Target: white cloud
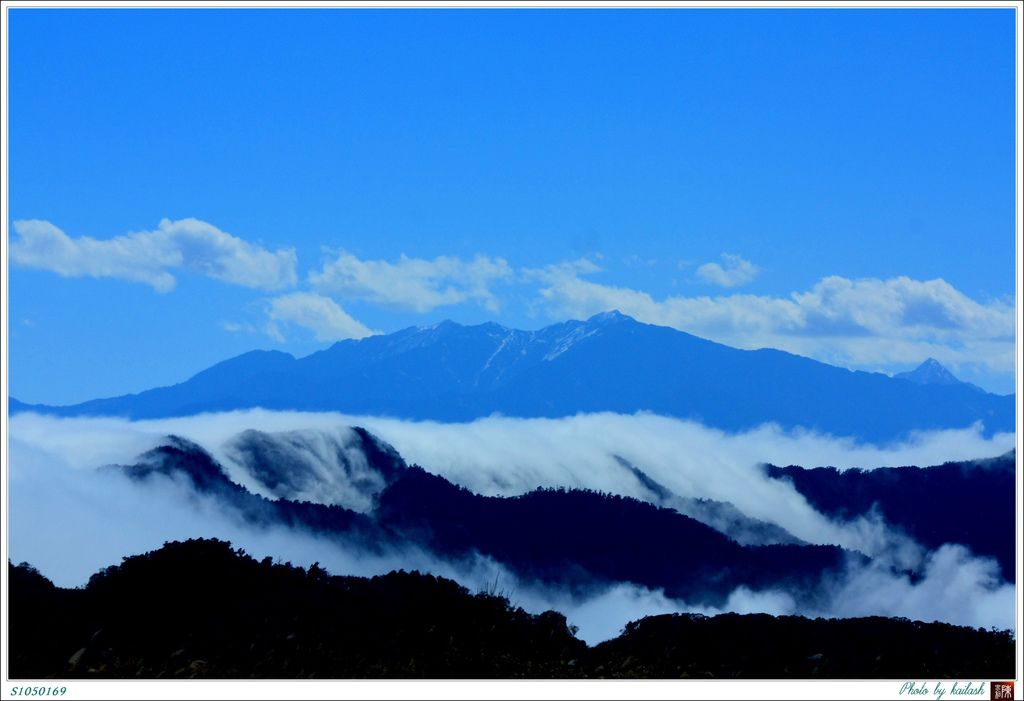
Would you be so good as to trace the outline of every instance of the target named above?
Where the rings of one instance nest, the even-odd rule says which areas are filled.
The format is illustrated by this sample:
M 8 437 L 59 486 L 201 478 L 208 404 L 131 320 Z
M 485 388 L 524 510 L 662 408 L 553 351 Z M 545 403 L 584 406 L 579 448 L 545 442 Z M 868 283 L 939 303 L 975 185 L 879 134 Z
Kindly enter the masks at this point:
M 1014 447 L 1013 433 L 982 437 L 980 427 L 918 433 L 903 442 L 880 446 L 800 430 L 787 432 L 771 424 L 739 433 L 729 433 L 688 421 L 647 414 L 626 415 L 601 413 L 554 419 L 486 418 L 467 423 L 444 423 L 337 414 L 252 410 L 159 420 L 130 422 L 112 418 L 65 419 L 24 414 L 11 418 L 11 434 L 81 468 L 129 459 L 166 434 L 182 435 L 206 447 L 229 471 L 234 479 L 259 492 L 259 488 L 247 483 L 224 446 L 229 438 L 249 427 L 267 431 L 336 430 L 338 426 L 363 426 L 396 448 L 405 459 L 479 494 L 511 496 L 542 487 L 581 487 L 648 500 L 652 496 L 616 456 L 624 459 L 679 496 L 730 502 L 747 515 L 777 524 L 808 542 L 837 544 L 876 556 L 893 555 L 902 542 L 895 534 L 866 519 L 838 525 L 819 513 L 786 481 L 769 479 L 758 466 L 763 463 L 867 468 L 892 465 L 936 465 L 946 461 L 996 456 Z
M 11 243 L 11 258 L 18 265 L 52 271 L 64 277 L 106 277 L 145 283 L 162 293 L 170 291 L 177 283 L 172 271 L 185 270 L 241 286 L 270 290 L 285 288 L 296 284 L 296 255 L 293 249 L 268 250 L 227 233 L 204 221 L 190 218 L 176 221 L 163 219 L 156 230 L 135 232 L 105 240 L 84 236 L 73 239 L 50 222 L 41 220 L 20 220 L 13 224 L 19 238 Z
M 553 317 L 585 318 L 600 312 L 616 309 L 646 323 L 668 326 L 740 348 L 774 347 L 834 364 L 880 370 L 895 364 L 915 364 L 931 356 L 955 369 L 962 364 L 975 364 L 996 372 L 1012 372 L 1014 353 L 1014 307 L 1012 301 L 993 300 L 982 303 L 970 298 L 942 279 L 923 281 L 902 277 L 887 279 L 850 279 L 837 276 L 822 278 L 811 290 L 780 297 L 743 294 L 691 297 L 674 295 L 659 301 L 644 291 L 600 284 L 580 277 L 591 272 L 563 264 L 532 272 L 542 282 L 541 298 Z
M 400 568 L 421 570 L 458 580 L 478 590 L 494 578 L 495 565 L 481 558 L 465 563 L 447 563 L 412 546 L 366 552 L 358 543 L 336 535 L 329 537 L 286 526 L 253 527 L 216 499 L 198 494 L 180 480 L 158 479 L 140 485 L 114 471 L 94 470 L 99 463 L 83 464 L 65 459 L 41 445 L 12 438 L 10 483 L 18 498 L 11 500 L 10 521 L 11 526 L 10 553 L 13 562 L 28 561 L 59 586 L 83 586 L 95 571 L 120 562 L 123 557 L 160 548 L 166 541 L 193 538 L 220 538 L 244 549 L 257 560 L 265 556 L 279 557 L 305 568 L 317 561 L 331 573 L 373 577 Z M 119 437 L 149 449 L 158 443 L 148 439 L 140 443 L 122 430 Z
M 972 627 L 1012 629 L 1015 595 L 1013 585 L 1002 581 L 994 560 L 976 557 L 961 546 L 946 544 L 927 556 L 916 580 L 876 562 L 865 566 L 849 566 L 825 599 L 809 607 L 801 606 L 792 593 L 782 590 L 752 590 L 742 585 L 732 592 L 721 606 L 696 605 L 666 597 L 662 591 L 625 584 L 616 584 L 603 592 L 578 600 L 541 591 L 540 596 L 529 588 L 524 590 L 525 606 L 529 611 L 538 608 L 532 599 L 537 597 L 566 614 L 569 620 L 579 626 L 579 636 L 591 645 L 619 635 L 622 622 L 652 615 L 689 612 L 713 616 L 726 612 L 834 618 L 873 616 L 902 617 L 928 622 L 937 621 Z
M 220 324 L 221 328 L 230 333 L 252 332 L 255 329 L 249 324 L 231 321 L 222 321 Z
M 282 325 L 291 324 L 311 330 L 318 341 L 329 342 L 353 338 L 364 338 L 375 333 L 346 312 L 332 299 L 314 293 L 297 292 L 270 299 L 268 304 L 267 315 L 269 320 L 266 329 L 267 334 L 279 341 L 284 341 L 284 335 L 281 329 Z
M 740 286 L 751 282 L 758 274 L 760 270 L 757 266 L 737 255 L 726 253 L 721 254 L 723 264 L 713 262 L 705 263 L 697 268 L 697 275 L 705 282 L 716 285 L 729 288 Z
M 258 558 L 271 554 L 305 566 L 316 560 L 333 573 L 368 576 L 401 567 L 451 577 L 478 591 L 498 582 L 516 604 L 536 613 L 552 608 L 563 611 L 589 644 L 614 636 L 627 621 L 653 614 L 690 610 L 711 615 L 724 611 L 833 616 L 885 615 L 1006 629 L 1013 626 L 1014 586 L 1002 582 L 994 562 L 973 556 L 961 546 L 945 545 L 924 557 L 913 580 L 883 557 L 864 567 L 853 566 L 830 585 L 829 596 L 808 605 L 801 591 L 736 589 L 718 608 L 667 598 L 663 592 L 621 583 L 580 595 L 515 577 L 487 557 L 467 562 L 445 562 L 413 548 L 368 554 L 345 540 L 321 538 L 297 529 L 247 527 L 220 504 L 199 497 L 173 482 L 133 485 L 114 472 L 93 470 L 98 464 L 127 464 L 172 433 L 200 443 L 222 463 L 232 478 L 252 489 L 231 457 L 227 440 L 244 429 L 338 431 L 340 426 L 362 425 L 395 446 L 403 457 L 472 490 L 489 494 L 516 494 L 542 486 L 584 487 L 645 498 L 637 479 L 612 456 L 622 455 L 679 495 L 729 500 L 749 515 L 777 522 L 811 542 L 834 543 L 873 552 L 863 533 L 849 524 L 833 522 L 810 506 L 787 481 L 768 479 L 756 465 L 761 461 L 836 466 L 929 465 L 952 459 L 997 455 L 1014 445 L 1012 433 L 983 438 L 978 430 L 922 432 L 904 443 L 876 446 L 805 432 L 784 432 L 770 425 L 734 435 L 685 421 L 649 415 L 592 414 L 560 419 L 516 419 L 493 417 L 460 425 L 333 414 L 255 410 L 136 422 L 113 418 L 60 418 L 21 413 L 10 420 L 11 560 L 28 560 L 60 585 L 82 585 L 91 573 L 128 555 L 158 547 L 166 540 L 200 536 L 228 538 Z M 330 450 L 310 457 L 330 461 Z
M 963 545 L 945 544 L 929 555 L 924 562 L 921 578 L 913 582 L 907 574 L 896 574 L 875 563 L 867 567 L 851 570 L 846 579 L 832 596 L 825 615 L 840 617 L 878 616 L 901 616 L 924 621 L 940 621 L 974 627 L 1011 629 L 1015 595 L 1013 584 L 1003 582 L 995 560 L 975 557 Z
M 474 301 L 493 313 L 498 311 L 500 304 L 490 288 L 493 283 L 513 278 L 513 270 L 504 259 L 480 256 L 468 261 L 453 257 L 442 256 L 429 260 L 402 256 L 394 263 L 382 260 L 362 260 L 349 253 L 340 253 L 335 260 L 326 263 L 321 270 L 310 274 L 309 281 L 319 291 L 427 313 L 436 307 Z

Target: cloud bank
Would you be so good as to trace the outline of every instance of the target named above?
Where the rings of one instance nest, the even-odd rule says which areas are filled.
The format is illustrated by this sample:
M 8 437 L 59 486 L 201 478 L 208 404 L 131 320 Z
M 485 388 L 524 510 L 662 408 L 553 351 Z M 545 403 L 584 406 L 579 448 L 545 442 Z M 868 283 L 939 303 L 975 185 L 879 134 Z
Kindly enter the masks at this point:
M 457 580 L 475 592 L 496 587 L 526 611 L 561 610 L 580 630 L 580 637 L 591 644 L 615 636 L 628 621 L 656 613 L 695 612 L 710 615 L 724 611 L 835 616 L 887 615 L 987 627 L 1013 627 L 1014 588 L 999 580 L 995 563 L 975 557 L 958 545 L 919 555 L 914 580 L 891 567 L 883 549 L 899 539 L 878 523 L 836 524 L 811 508 L 786 482 L 767 480 L 756 466 L 760 461 L 871 467 L 906 464 L 924 465 L 999 454 L 1013 446 L 1013 436 L 1004 434 L 985 439 L 977 428 L 925 433 L 899 444 L 880 446 L 766 426 L 740 434 L 727 434 L 692 423 L 648 415 L 586 415 L 565 419 L 484 419 L 465 424 L 439 424 L 340 415 L 255 410 L 135 423 L 113 418 L 60 418 L 21 414 L 11 418 L 10 541 L 12 561 L 29 561 L 60 585 L 81 585 L 91 573 L 126 556 L 159 547 L 165 540 L 204 536 L 226 539 L 257 557 L 274 556 L 305 566 L 318 561 L 331 573 L 367 576 L 399 568 L 418 569 Z M 882 555 L 870 565 L 853 567 L 829 585 L 829 595 L 816 606 L 799 605 L 796 592 L 737 588 L 719 609 L 667 598 L 663 592 L 621 583 L 581 595 L 520 580 L 486 557 L 446 562 L 411 547 L 371 555 L 352 543 L 281 527 L 259 528 L 242 523 L 221 505 L 191 492 L 185 485 L 164 478 L 138 485 L 113 472 L 95 471 L 97 464 L 128 463 L 171 432 L 188 437 L 210 450 L 237 482 L 256 492 L 260 488 L 231 457 L 229 439 L 246 428 L 274 431 L 327 429 L 361 424 L 394 445 L 406 459 L 481 493 L 514 494 L 541 486 L 585 487 L 642 498 L 651 496 L 614 456 L 620 454 L 680 495 L 729 500 L 753 516 L 778 523 L 810 542 L 833 542 Z M 309 460 L 330 460 L 331 450 L 311 452 Z
M 351 316 L 332 299 L 311 292 L 295 292 L 268 300 L 266 313 L 268 321 L 265 329 L 268 336 L 280 342 L 286 341 L 283 328 L 292 325 L 311 331 L 316 340 L 323 342 L 333 342 L 346 339 L 359 339 L 375 334 L 372 330 Z
M 494 283 L 509 280 L 514 276 L 513 270 L 504 259 L 479 256 L 469 261 L 454 257 L 440 256 L 431 260 L 402 256 L 394 263 L 382 260 L 362 260 L 349 253 L 342 252 L 332 261 L 326 262 L 320 270 L 310 273 L 309 282 L 318 291 L 346 298 L 365 300 L 374 303 L 424 313 L 441 306 L 453 305 L 469 301 L 479 304 L 489 311 L 497 312 L 500 307 L 499 301 L 490 288 Z
M 18 265 L 51 271 L 65 277 L 112 278 L 147 284 L 160 293 L 169 292 L 177 284 L 173 271 L 184 270 L 236 285 L 267 290 L 281 289 L 296 284 L 296 255 L 293 249 L 268 250 L 227 233 L 204 221 L 191 218 L 174 221 L 163 219 L 156 230 L 136 232 L 104 240 L 84 236 L 73 239 L 47 220 L 21 220 L 13 223 L 18 238 L 10 244 L 11 259 Z
M 983 437 L 981 427 L 921 433 L 904 442 L 881 447 L 804 431 L 787 432 L 771 424 L 735 435 L 686 421 L 653 415 L 588 414 L 559 419 L 525 419 L 494 417 L 456 425 L 326 413 L 276 412 L 253 410 L 163 420 L 131 422 L 107 418 L 60 419 L 22 414 L 12 418 L 11 435 L 41 448 L 80 468 L 115 462 L 128 462 L 171 432 L 201 444 L 225 466 L 233 480 L 254 492 L 273 498 L 234 458 L 226 442 L 249 427 L 267 431 L 317 430 L 336 431 L 338 426 L 361 425 L 395 447 L 405 459 L 479 494 L 511 496 L 542 487 L 587 488 L 649 501 L 655 497 L 621 461 L 634 465 L 678 496 L 729 502 L 749 517 L 777 524 L 805 542 L 840 545 L 913 569 L 924 553 L 910 541 L 869 517 L 837 524 L 815 510 L 788 482 L 769 479 L 760 468 L 761 463 L 867 468 L 913 464 L 923 466 L 1001 454 L 1015 446 L 1012 433 Z
M 765 613 L 777 616 L 800 615 L 812 618 L 848 618 L 870 616 L 902 617 L 929 622 L 937 621 L 978 628 L 1012 629 L 1014 625 L 1015 593 L 1013 585 L 1001 581 L 993 561 L 974 557 L 961 546 L 944 546 L 927 557 L 921 575 L 914 581 L 883 566 L 851 567 L 831 586 L 824 601 L 818 606 L 800 606 L 790 593 L 782 590 L 753 590 L 741 586 L 734 590 L 720 607 L 697 605 L 666 597 L 663 592 L 629 584 L 616 584 L 600 592 L 575 598 L 561 592 L 535 588 L 507 579 L 513 597 L 524 609 L 538 613 L 548 608 L 562 611 L 571 623 L 579 627 L 578 636 L 591 645 L 618 636 L 627 622 L 654 615 L 693 613 L 712 616 L 724 613 Z
M 754 280 L 760 271 L 758 267 L 738 255 L 723 253 L 721 257 L 723 262 L 722 264 L 711 262 L 699 266 L 696 271 L 698 277 L 705 282 L 727 288 L 737 287 L 748 283 Z
M 881 369 L 896 364 L 915 364 L 930 356 L 954 368 L 966 364 L 980 365 L 996 372 L 1011 372 L 1014 360 L 1014 305 L 1012 300 L 975 301 L 941 279 L 921 281 L 905 277 L 852 279 L 836 276 L 824 277 L 808 291 L 792 293 L 789 297 L 737 294 L 718 296 L 671 296 L 659 301 L 641 290 L 600 284 L 584 277 L 600 270 L 592 265 L 558 265 L 532 271 L 532 276 L 541 282 L 539 293 L 541 305 L 552 318 L 586 318 L 601 311 L 618 310 L 643 322 L 667 326 L 740 348 L 774 347 L 841 366 Z M 713 267 L 708 274 L 716 278 L 719 272 Z M 722 281 L 729 279 L 723 270 Z

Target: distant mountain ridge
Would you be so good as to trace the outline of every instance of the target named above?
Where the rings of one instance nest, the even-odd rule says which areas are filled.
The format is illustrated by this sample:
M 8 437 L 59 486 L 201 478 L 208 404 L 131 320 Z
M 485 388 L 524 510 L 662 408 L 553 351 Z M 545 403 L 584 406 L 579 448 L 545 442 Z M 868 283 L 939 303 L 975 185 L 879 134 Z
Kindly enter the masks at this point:
M 902 379 L 924 385 L 963 385 L 980 392 L 985 391 L 976 385 L 961 380 L 954 375 L 946 368 L 933 358 L 928 358 L 913 370 L 895 374 L 895 378 Z
M 517 417 L 562 417 L 584 412 L 649 412 L 693 420 L 725 430 L 747 429 L 771 421 L 785 428 L 803 427 L 872 441 L 893 440 L 916 430 L 966 427 L 980 420 L 988 433 L 1015 430 L 1015 397 L 987 394 L 962 384 L 915 383 L 875 373 L 855 372 L 773 349 L 739 350 L 669 328 L 641 323 L 617 312 L 604 312 L 585 321 L 566 321 L 535 331 L 513 330 L 491 323 L 467 327 L 448 321 L 429 327 L 412 327 L 390 334 L 340 342 L 300 359 L 279 351 L 254 351 L 223 361 L 176 385 L 64 407 L 32 406 L 10 399 L 10 413 L 29 410 L 66 416 L 109 415 L 140 419 L 259 407 L 282 410 L 332 411 L 438 421 L 467 421 L 496 413 Z
M 482 496 L 406 461 L 390 445 L 360 427 L 267 433 L 248 429 L 228 440 L 225 445 L 246 445 L 245 454 L 221 463 L 199 444 L 172 435 L 128 465 L 105 467 L 144 483 L 167 477 L 217 501 L 220 508 L 257 527 L 282 525 L 345 541 L 349 546 L 374 552 L 412 545 L 454 562 L 481 553 L 524 577 L 581 592 L 598 583 L 629 582 L 665 592 L 669 596 L 718 606 L 738 586 L 757 588 L 784 586 L 802 596 L 813 596 L 822 581 L 852 563 L 867 561 L 860 552 L 802 542 L 775 524 L 750 518 L 730 503 L 677 497 L 633 465 L 620 461 L 650 492 L 645 500 L 585 489 L 538 489 L 514 496 Z M 910 466 L 869 470 L 763 466 L 768 477 L 788 481 L 814 508 L 833 520 L 849 521 L 875 514 L 932 552 L 945 544 L 962 544 L 978 555 L 997 558 L 1005 581 L 1014 581 L 1013 492 L 1015 456 L 1012 452 L 996 458 L 921 468 Z M 314 497 L 303 488 L 309 474 L 318 474 L 325 488 Z M 956 503 L 962 518 L 953 520 L 933 506 L 937 503 Z M 235 480 L 255 482 L 268 496 L 258 495 Z M 323 445 L 333 446 L 312 460 L 310 453 Z M 357 512 L 345 504 L 365 506 Z
M 769 477 L 788 481 L 817 510 L 833 519 L 852 520 L 874 512 L 927 548 L 934 549 L 945 543 L 957 543 L 967 546 L 974 554 L 995 558 L 1006 581 L 1014 581 L 1016 544 L 1013 536 L 1016 516 L 1014 482 L 1017 452 L 1012 450 L 998 457 L 925 467 L 910 466 L 839 470 L 833 467 L 804 468 L 797 466 L 778 467 L 770 464 L 762 466 Z M 943 510 L 934 508 L 934 504 L 955 504 L 959 506 L 958 518 L 951 518 Z
M 408 466 L 392 448 L 365 431 L 356 427 L 366 458 L 367 473 L 379 473 L 385 486 L 373 495 L 373 508 L 365 514 L 340 505 L 259 496 L 233 481 L 223 466 L 199 445 L 179 436 L 168 436 L 160 445 L 140 455 L 136 464 L 106 466 L 144 484 L 163 477 L 190 485 L 197 493 L 214 498 L 222 510 L 258 527 L 281 525 L 326 537 L 344 539 L 348 547 L 374 552 L 414 545 L 454 562 L 483 553 L 523 577 L 579 591 L 601 584 L 629 582 L 661 590 L 670 596 L 720 605 L 736 586 L 756 588 L 791 585 L 811 592 L 823 578 L 836 576 L 847 562 L 864 560 L 863 555 L 834 546 L 802 544 L 740 544 L 719 530 L 677 511 L 627 497 L 582 490 L 540 489 L 514 497 L 490 497 L 478 495 L 414 465 Z M 275 454 L 265 446 L 293 440 L 291 433 L 261 434 L 256 441 L 250 430 L 238 435 L 259 451 Z M 296 465 L 276 463 L 276 473 L 288 481 Z M 262 470 L 257 473 L 263 488 L 278 483 L 276 476 Z M 364 479 L 350 485 L 374 491 L 379 485 Z M 339 461 L 333 469 L 346 472 L 351 461 Z M 761 523 L 770 539 L 779 529 Z M 673 558 L 660 557 L 664 547 L 672 548 Z

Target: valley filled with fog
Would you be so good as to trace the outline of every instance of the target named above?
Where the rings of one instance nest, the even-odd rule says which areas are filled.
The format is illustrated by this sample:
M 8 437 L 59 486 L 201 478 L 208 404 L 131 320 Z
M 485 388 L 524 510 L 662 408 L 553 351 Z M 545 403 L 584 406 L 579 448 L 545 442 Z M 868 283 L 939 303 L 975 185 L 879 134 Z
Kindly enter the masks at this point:
M 770 477 L 765 465 L 834 466 L 839 471 L 966 462 L 976 473 L 1002 479 L 988 463 L 968 461 L 1001 456 L 1014 448 L 1013 434 L 985 435 L 980 427 L 914 433 L 901 442 L 879 445 L 768 424 L 743 432 L 726 432 L 689 421 L 650 414 L 593 413 L 555 419 L 523 419 L 495 416 L 458 424 L 336 414 L 250 410 L 143 421 L 108 418 L 61 418 L 22 412 L 11 419 L 11 561 L 27 561 L 60 586 L 81 586 L 97 570 L 172 540 L 211 536 L 227 540 L 256 557 L 267 556 L 305 566 L 317 562 L 331 574 L 368 576 L 400 569 L 428 572 L 456 580 L 472 591 L 497 591 L 527 611 L 560 610 L 590 645 L 617 636 L 627 622 L 663 612 L 764 612 L 780 615 L 843 617 L 878 615 L 997 629 L 1013 628 L 1014 590 L 993 556 L 972 552 L 969 542 L 924 543 L 914 539 L 912 523 L 896 526 L 877 508 L 839 518 L 823 512 L 787 478 Z M 575 508 L 570 496 L 583 490 L 649 504 L 651 519 L 668 509 L 681 521 L 725 535 L 741 553 L 835 545 L 841 559 L 799 583 L 753 576 L 752 583 L 687 598 L 628 578 L 562 576 L 549 568 L 537 577 L 529 559 L 506 559 L 489 541 L 460 549 L 413 537 L 368 539 L 362 532 L 320 529 L 307 523 L 253 517 L 222 493 L 200 487 L 184 472 L 164 469 L 144 480 L 129 477 L 142 454 L 167 444 L 168 436 L 183 438 L 203 450 L 233 486 L 262 502 L 319 504 L 372 520 L 382 495 L 415 464 L 467 499 L 507 499 L 480 503 L 512 508 L 537 489 L 568 493 L 542 508 Z M 659 546 L 657 532 L 638 532 L 666 562 L 681 554 Z M 959 519 L 982 518 L 984 505 L 960 504 Z M 530 524 L 512 521 L 494 526 L 511 538 Z M 1013 485 L 1012 456 L 1007 484 Z M 382 469 L 382 455 L 394 464 Z M 928 497 L 908 492 L 908 500 Z

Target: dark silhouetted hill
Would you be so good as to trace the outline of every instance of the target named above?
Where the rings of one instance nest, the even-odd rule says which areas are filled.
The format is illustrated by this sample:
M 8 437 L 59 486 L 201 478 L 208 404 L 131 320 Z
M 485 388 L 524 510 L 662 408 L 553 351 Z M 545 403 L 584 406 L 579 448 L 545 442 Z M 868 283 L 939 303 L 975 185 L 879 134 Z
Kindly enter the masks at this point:
M 606 677 L 713 678 L 808 678 L 969 679 L 1012 678 L 1014 669 L 1012 656 L 1013 640 L 1009 632 L 998 633 L 945 624 L 876 617 L 845 619 L 811 619 L 789 616 L 723 614 L 711 617 L 695 614 L 676 614 L 649 617 L 627 625 L 623 634 L 590 650 L 588 667 L 593 675 Z
M 216 539 L 165 544 L 160 550 L 130 558 L 93 576 L 84 590 L 58 590 L 26 566 L 11 569 L 11 674 L 18 677 L 243 678 L 462 677 L 554 676 L 586 648 L 573 637 L 562 614 L 529 615 L 494 596 L 472 594 L 453 581 L 415 572 L 395 572 L 372 579 L 330 576 L 315 565 L 308 570 L 265 559 L 260 562 Z
M 619 638 L 591 648 L 575 638 L 563 615 L 554 611 L 532 616 L 495 595 L 473 594 L 453 581 L 413 572 L 395 572 L 371 579 L 331 576 L 316 565 L 307 569 L 255 559 L 219 540 L 175 542 L 96 573 L 83 589 L 58 589 L 28 565 L 9 566 L 9 671 L 11 678 L 338 678 L 577 678 L 597 677 L 706 678 L 1013 678 L 1014 646 L 1011 634 L 899 619 L 812 620 L 761 615 L 661 616 L 630 624 Z
M 848 564 L 864 562 L 863 556 L 838 547 L 802 544 L 743 546 L 709 526 L 675 511 L 631 498 L 582 490 L 543 489 L 515 497 L 489 497 L 478 495 L 416 466 L 394 469 L 392 454 L 385 452 L 391 483 L 376 497 L 374 509 L 363 514 L 340 506 L 262 497 L 231 481 L 221 466 L 199 446 L 172 435 L 166 443 L 142 455 L 138 464 L 116 467 L 135 480 L 151 480 L 158 476 L 187 481 L 196 492 L 213 498 L 247 522 L 257 526 L 280 524 L 342 539 L 348 546 L 374 552 L 396 546 L 414 545 L 447 560 L 464 560 L 483 553 L 523 577 L 581 591 L 621 581 L 664 590 L 668 596 L 719 606 L 738 585 L 758 589 L 782 586 L 812 598 L 822 580 L 839 574 Z
M 902 529 L 915 540 L 932 550 L 946 543 L 961 543 L 976 554 L 994 557 L 999 563 L 1004 579 L 1013 583 L 1015 576 L 1016 532 L 1015 513 L 1015 451 L 999 457 L 975 461 L 953 462 L 925 468 L 915 466 L 840 470 L 830 466 L 808 469 L 796 466 L 780 467 L 766 464 L 765 469 L 770 477 L 789 480 L 815 509 L 833 518 L 844 520 L 854 519 L 876 509 L 888 523 Z
M 377 517 L 381 523 L 448 558 L 479 552 L 494 558 L 520 575 L 552 584 L 585 588 L 597 582 L 628 582 L 663 591 L 671 597 L 720 605 L 731 591 L 741 584 L 753 588 L 784 586 L 795 591 L 810 591 L 828 574 L 838 574 L 851 559 L 860 557 L 834 546 L 790 545 L 742 546 L 713 528 L 677 512 L 631 498 L 582 490 L 544 489 L 513 497 L 483 497 L 415 467 L 410 470 L 381 496 Z

